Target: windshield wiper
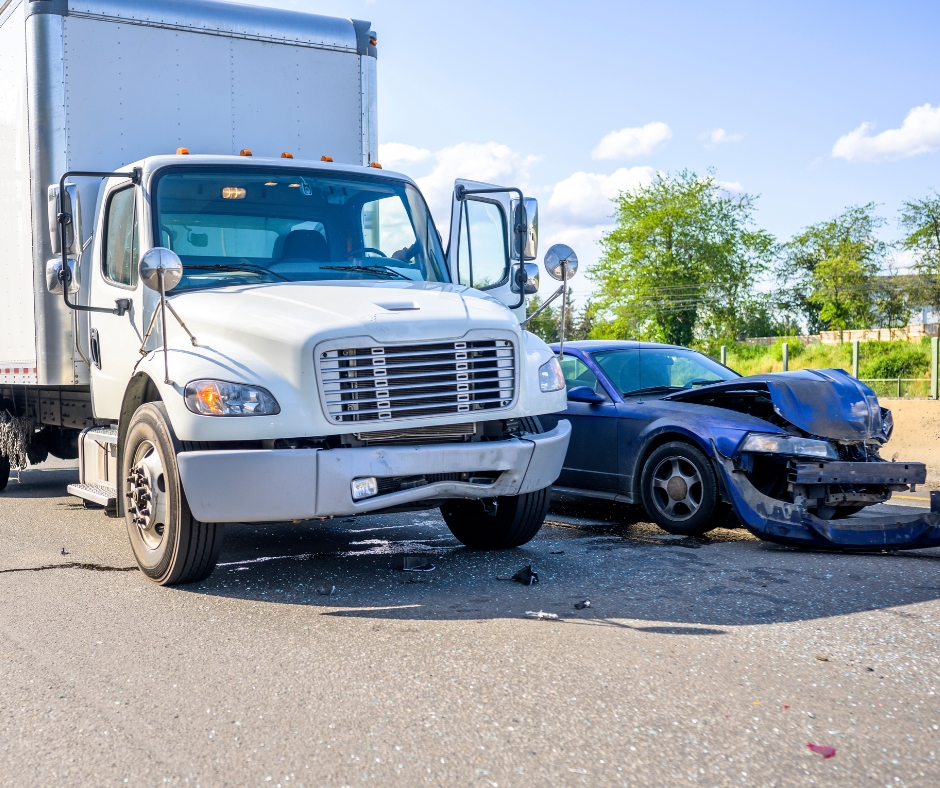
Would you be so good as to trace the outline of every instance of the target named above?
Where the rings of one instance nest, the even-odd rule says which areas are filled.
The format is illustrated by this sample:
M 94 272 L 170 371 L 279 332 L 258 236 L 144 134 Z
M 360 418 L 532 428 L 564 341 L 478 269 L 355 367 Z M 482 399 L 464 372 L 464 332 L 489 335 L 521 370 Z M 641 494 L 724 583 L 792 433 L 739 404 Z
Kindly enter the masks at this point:
M 256 272 L 278 278 L 282 281 L 292 281 L 289 278 L 260 266 L 248 264 L 201 265 L 185 264 L 184 271 L 189 269 L 206 270 L 239 271 Z
M 392 278 L 404 279 L 410 281 L 410 278 L 390 267 L 382 265 L 367 265 L 363 266 L 349 265 L 324 265 L 320 266 L 321 270 L 329 270 L 372 273 L 378 275 L 383 275 Z
M 662 385 L 647 387 L 626 392 L 623 392 L 623 396 L 631 396 L 639 394 L 666 391 L 682 390 L 681 387 Z

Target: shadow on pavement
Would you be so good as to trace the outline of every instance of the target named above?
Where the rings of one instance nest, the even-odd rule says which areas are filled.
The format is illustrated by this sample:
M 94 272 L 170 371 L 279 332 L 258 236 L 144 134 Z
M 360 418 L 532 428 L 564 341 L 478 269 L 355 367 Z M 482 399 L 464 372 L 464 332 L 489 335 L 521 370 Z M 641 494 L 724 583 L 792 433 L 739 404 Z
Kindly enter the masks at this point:
M 39 468 L 21 470 L 18 481 L 16 471 L 12 471 L 6 489 L 0 492 L 0 497 L 7 498 L 54 498 L 67 496 L 67 485 L 79 482 L 78 468 Z

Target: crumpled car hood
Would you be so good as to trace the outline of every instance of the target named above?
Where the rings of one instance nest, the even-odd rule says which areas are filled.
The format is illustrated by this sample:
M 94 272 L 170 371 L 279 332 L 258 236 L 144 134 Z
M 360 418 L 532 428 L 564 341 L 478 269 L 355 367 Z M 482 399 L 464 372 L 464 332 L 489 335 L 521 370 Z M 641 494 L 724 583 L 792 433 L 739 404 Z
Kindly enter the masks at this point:
M 876 396 L 870 388 L 841 369 L 822 369 L 755 375 L 668 395 L 662 399 L 704 404 L 716 394 L 751 391 L 767 392 L 778 415 L 800 429 L 812 435 L 831 439 L 852 441 L 884 438 L 884 428 L 881 409 Z

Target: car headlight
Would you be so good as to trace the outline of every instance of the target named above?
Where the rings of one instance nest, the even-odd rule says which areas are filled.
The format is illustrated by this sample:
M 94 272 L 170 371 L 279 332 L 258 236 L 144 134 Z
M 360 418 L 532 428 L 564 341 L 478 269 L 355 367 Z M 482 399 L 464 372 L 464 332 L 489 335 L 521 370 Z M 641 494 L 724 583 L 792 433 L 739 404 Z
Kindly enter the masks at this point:
M 539 383 L 541 392 L 545 393 L 557 391 L 565 388 L 565 382 L 563 373 L 557 358 L 553 356 L 549 361 L 542 365 L 539 369 Z
M 743 441 L 739 450 L 743 452 L 768 453 L 810 457 L 820 459 L 827 459 L 838 460 L 838 455 L 834 448 L 827 442 L 818 440 L 796 437 L 766 434 L 751 433 Z
M 212 380 L 195 380 L 186 385 L 184 394 L 187 408 L 196 414 L 214 416 L 240 416 L 273 415 L 280 413 L 279 405 L 271 393 L 263 388 L 251 385 Z

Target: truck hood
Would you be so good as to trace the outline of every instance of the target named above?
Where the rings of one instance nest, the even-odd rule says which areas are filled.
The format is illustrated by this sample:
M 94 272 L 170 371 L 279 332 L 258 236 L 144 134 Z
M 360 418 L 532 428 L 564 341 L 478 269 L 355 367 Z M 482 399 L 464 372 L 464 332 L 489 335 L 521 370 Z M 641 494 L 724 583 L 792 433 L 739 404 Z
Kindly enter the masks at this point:
M 287 342 L 292 345 L 303 344 L 306 338 L 326 339 L 339 336 L 370 336 L 380 343 L 411 340 L 458 338 L 473 328 L 504 329 L 519 333 L 519 324 L 509 309 L 491 297 L 466 287 L 443 283 L 415 282 L 345 282 L 341 283 L 293 282 L 223 288 L 173 294 L 171 303 L 196 334 L 221 336 L 227 339 L 252 338 L 256 341 Z
M 870 388 L 841 369 L 822 369 L 755 375 L 668 395 L 662 399 L 703 404 L 737 410 L 736 403 L 741 403 L 754 396 L 769 396 L 777 415 L 810 435 L 836 440 L 855 441 L 886 438 L 882 412 L 876 396 Z

